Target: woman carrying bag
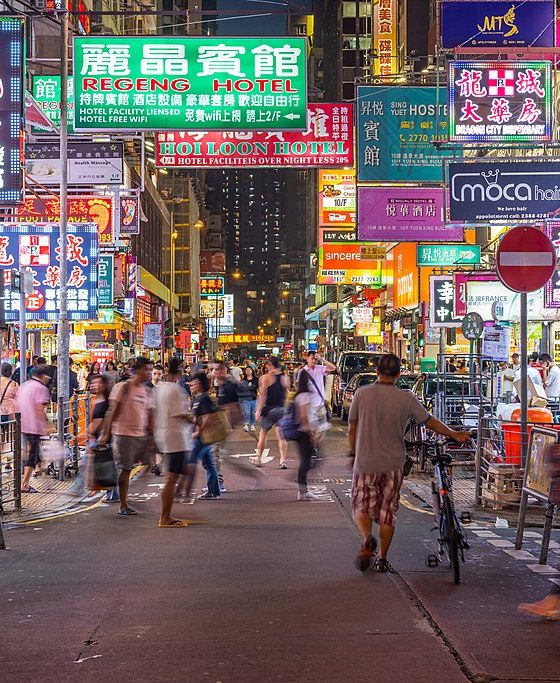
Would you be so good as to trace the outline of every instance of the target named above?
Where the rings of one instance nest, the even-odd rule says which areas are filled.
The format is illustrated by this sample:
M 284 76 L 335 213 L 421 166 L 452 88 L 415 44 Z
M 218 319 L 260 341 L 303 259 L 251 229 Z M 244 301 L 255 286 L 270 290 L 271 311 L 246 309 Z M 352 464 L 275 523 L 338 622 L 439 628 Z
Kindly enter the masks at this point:
M 88 487 L 95 491 L 108 489 L 104 501 L 109 502 L 119 502 L 118 479 L 116 467 L 114 463 L 110 446 L 103 447 L 103 451 L 98 450 L 97 441 L 103 431 L 105 416 L 109 409 L 109 388 L 107 380 L 103 375 L 98 375 L 93 378 L 90 388 L 92 395 L 92 411 L 88 435 L 88 442 L 90 450 L 90 470 L 88 478 Z
M 10 363 L 5 362 L 1 365 L 0 388 L 0 399 L 1 441 L 1 451 L 0 455 L 10 452 L 13 448 L 10 443 L 10 436 L 9 425 L 4 423 L 14 420 L 16 408 L 18 390 L 19 386 L 15 380 L 11 379 L 13 367 Z M 10 466 L 6 465 L 7 469 Z
M 310 375 L 303 370 L 299 375 L 297 385 L 297 392 L 293 400 L 295 412 L 295 417 L 298 427 L 295 440 L 298 448 L 300 461 L 297 479 L 299 489 L 297 497 L 298 501 L 309 501 L 318 500 L 317 496 L 308 490 L 307 475 L 311 468 L 312 456 L 316 447 L 317 413 L 314 407 L 314 396 L 309 386 L 311 381 Z

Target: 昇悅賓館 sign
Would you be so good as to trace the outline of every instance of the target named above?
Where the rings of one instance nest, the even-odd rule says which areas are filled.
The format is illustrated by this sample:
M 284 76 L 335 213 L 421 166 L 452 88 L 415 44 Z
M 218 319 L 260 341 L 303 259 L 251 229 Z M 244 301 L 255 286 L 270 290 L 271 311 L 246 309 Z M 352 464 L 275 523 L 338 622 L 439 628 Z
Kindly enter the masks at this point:
M 214 130 L 305 130 L 307 123 L 306 39 L 293 37 L 267 38 L 118 36 L 74 37 L 74 127 L 76 131 L 153 130 L 157 131 Z
M 444 226 L 443 192 L 442 188 L 422 188 L 370 187 L 360 186 L 358 190 L 358 239 L 372 241 L 462 241 L 464 233 L 462 226 Z
M 307 114 L 307 130 L 298 132 L 283 131 L 161 132 L 156 135 L 155 166 L 168 168 L 190 166 L 219 167 L 263 167 L 354 166 L 353 141 L 353 104 L 309 104 Z

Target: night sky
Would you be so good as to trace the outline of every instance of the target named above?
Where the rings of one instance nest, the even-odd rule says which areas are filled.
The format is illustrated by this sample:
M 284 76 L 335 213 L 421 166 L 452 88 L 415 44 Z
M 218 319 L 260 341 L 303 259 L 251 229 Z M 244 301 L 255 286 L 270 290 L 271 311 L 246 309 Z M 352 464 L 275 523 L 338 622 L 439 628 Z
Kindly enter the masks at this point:
M 236 0 L 218 0 L 217 6 L 219 10 L 232 9 L 246 11 L 259 16 L 250 18 L 246 16 L 244 18 L 218 21 L 218 35 L 228 36 L 269 35 L 286 35 L 287 12 L 288 8 L 292 8 L 298 14 L 298 7 L 302 6 L 311 12 L 312 0 L 274 0 Z M 286 10 L 286 13 L 276 13 L 266 15 L 268 10 Z M 218 15 L 223 18 L 228 15 Z

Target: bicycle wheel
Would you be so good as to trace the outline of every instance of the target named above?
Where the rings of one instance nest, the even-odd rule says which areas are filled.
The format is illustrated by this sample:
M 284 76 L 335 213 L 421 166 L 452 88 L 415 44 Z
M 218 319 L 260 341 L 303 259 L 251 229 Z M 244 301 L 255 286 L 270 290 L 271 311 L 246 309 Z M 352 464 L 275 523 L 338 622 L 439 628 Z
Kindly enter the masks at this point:
M 453 508 L 451 501 L 447 495 L 446 494 L 443 513 L 445 518 L 445 538 L 443 539 L 445 543 L 448 557 L 453 573 L 455 585 L 460 583 L 459 543 L 459 533 L 456 527 Z

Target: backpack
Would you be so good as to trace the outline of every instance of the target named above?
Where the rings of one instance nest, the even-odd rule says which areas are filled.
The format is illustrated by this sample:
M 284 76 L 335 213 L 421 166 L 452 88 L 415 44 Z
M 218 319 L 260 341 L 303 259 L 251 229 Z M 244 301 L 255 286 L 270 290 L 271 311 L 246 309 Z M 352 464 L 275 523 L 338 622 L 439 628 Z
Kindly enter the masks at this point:
M 279 420 L 278 425 L 285 440 L 298 440 L 302 434 L 301 430 L 301 426 L 297 417 L 297 408 L 295 402 L 292 402 L 287 408 L 283 417 Z

